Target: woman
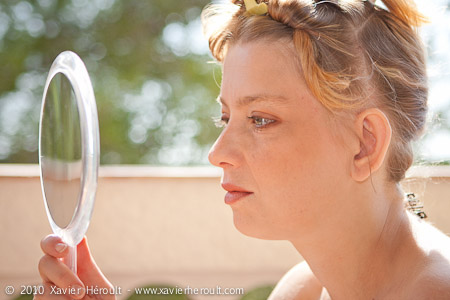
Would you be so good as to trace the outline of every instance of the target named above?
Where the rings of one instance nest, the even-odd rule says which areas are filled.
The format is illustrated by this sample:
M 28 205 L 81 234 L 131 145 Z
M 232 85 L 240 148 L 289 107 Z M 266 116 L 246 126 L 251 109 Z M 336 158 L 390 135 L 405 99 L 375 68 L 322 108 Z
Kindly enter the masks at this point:
M 232 207 L 235 227 L 246 235 L 259 238 L 289 240 L 306 260 L 283 277 L 268 299 L 450 299 L 450 239 L 436 229 L 404 209 L 405 198 L 399 183 L 412 162 L 411 142 L 420 136 L 424 128 L 427 110 L 427 88 L 424 52 L 416 30 L 424 20 L 410 0 L 385 0 L 386 11 L 369 1 L 353 0 L 342 1 L 270 0 L 263 3 L 234 0 L 233 4 L 211 6 L 203 12 L 204 24 L 213 56 L 223 64 L 223 77 L 219 101 L 222 107 L 220 122 L 224 128 L 209 155 L 210 163 L 223 169 L 222 187 L 227 191 L 225 202 Z M 79 279 L 55 258 L 64 256 L 66 248 L 57 237 L 49 236 L 41 242 L 44 254 L 39 266 L 45 285 L 61 287 L 91 285 L 110 286 L 95 264 L 84 240 L 79 247 Z

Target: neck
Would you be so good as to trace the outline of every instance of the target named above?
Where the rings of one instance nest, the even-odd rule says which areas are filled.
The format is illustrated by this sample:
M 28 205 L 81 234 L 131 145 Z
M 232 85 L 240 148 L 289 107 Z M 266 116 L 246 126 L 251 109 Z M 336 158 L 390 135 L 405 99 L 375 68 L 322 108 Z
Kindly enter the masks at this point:
M 404 270 L 413 268 L 421 254 L 413 235 L 408 217 L 403 208 L 403 195 L 399 189 L 395 187 L 395 191 L 387 193 L 382 192 L 359 194 L 367 197 L 357 199 L 353 197 L 348 201 L 343 200 L 343 204 L 351 202 L 356 209 L 349 206 L 347 216 L 327 223 L 311 235 L 311 239 L 290 240 L 307 262 L 313 272 L 334 300 L 347 299 L 378 299 L 390 293 L 398 287 L 405 285 L 407 280 Z M 366 208 L 354 204 L 359 203 L 364 199 L 364 203 L 369 203 Z

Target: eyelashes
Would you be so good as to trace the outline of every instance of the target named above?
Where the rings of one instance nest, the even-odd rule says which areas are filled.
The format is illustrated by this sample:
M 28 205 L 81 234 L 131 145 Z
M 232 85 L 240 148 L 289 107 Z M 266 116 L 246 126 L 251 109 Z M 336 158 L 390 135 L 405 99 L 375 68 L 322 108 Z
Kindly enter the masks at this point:
M 228 122 L 228 118 L 225 118 L 222 116 L 218 117 L 212 117 L 212 120 L 214 124 L 217 128 L 224 128 Z
M 255 116 L 250 116 L 252 117 L 246 117 L 251 120 L 252 120 L 253 124 L 258 128 L 264 128 L 271 124 L 275 122 L 275 120 L 267 118 Z
M 250 116 L 246 118 L 249 119 L 256 129 L 262 129 L 277 121 L 272 119 L 263 117 L 255 116 Z M 213 117 L 213 122 L 217 128 L 225 128 L 229 121 L 229 118 L 223 115 L 219 117 Z

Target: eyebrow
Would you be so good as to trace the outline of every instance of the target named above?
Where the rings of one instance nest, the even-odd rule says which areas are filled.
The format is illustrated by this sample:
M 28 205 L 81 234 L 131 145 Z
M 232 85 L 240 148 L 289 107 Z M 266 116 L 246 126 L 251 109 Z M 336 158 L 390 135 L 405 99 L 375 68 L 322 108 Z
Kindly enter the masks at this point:
M 262 94 L 258 94 L 260 95 L 246 96 L 238 99 L 237 104 L 237 106 L 245 106 L 250 104 L 251 103 L 260 102 L 264 102 L 269 104 L 276 105 L 285 104 L 288 100 L 288 99 L 282 96 L 274 95 Z M 227 106 L 226 100 L 219 95 L 216 100 L 218 103 Z

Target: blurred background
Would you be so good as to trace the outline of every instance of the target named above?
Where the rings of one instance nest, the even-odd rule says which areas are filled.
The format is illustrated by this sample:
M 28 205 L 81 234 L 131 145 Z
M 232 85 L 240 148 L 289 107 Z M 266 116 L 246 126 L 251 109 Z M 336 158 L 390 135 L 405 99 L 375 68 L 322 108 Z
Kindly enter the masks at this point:
M 245 288 L 246 295 L 216 296 L 222 300 L 265 299 L 273 286 L 288 269 L 303 259 L 286 241 L 265 241 L 248 238 L 237 232 L 233 225 L 231 211 L 223 203 L 223 191 L 220 187 L 220 170 L 207 167 L 207 152 L 219 133 L 211 119 L 221 112 L 215 100 L 218 94 L 221 77 L 220 67 L 214 63 L 202 34 L 199 15 L 209 0 L 34 0 L 24 1 L 2 0 L 0 4 L 0 221 L 0 299 L 17 299 L 18 293 L 7 297 L 3 288 L 9 284 L 18 289 L 24 284 L 37 284 L 41 281 L 36 266 L 41 255 L 39 240 L 50 232 L 42 199 L 38 164 L 38 123 L 43 90 L 48 71 L 53 60 L 61 51 L 72 50 L 83 59 L 91 76 L 98 106 L 101 142 L 101 167 L 95 208 L 88 234 L 92 253 L 108 278 L 117 286 L 128 288 L 158 284 L 176 286 Z M 420 9 L 433 21 L 420 30 L 427 48 L 430 88 L 429 130 L 423 139 L 416 143 L 416 164 L 448 165 L 450 161 L 450 48 L 450 0 L 417 0 Z M 403 184 L 405 191 L 414 191 L 424 203 L 430 221 L 446 233 L 450 233 L 450 200 L 450 167 L 420 167 L 412 170 Z M 190 297 L 197 300 L 214 299 L 211 295 Z M 134 297 L 129 292 L 118 298 Z
M 221 77 L 220 67 L 214 63 L 202 34 L 199 16 L 202 9 L 209 1 L 205 0 L 179 1 L 175 0 L 155 1 L 129 0 L 125 1 L 111 0 L 47 0 L 23 1 L 3 0 L 0 6 L 0 163 L 37 163 L 38 120 L 44 83 L 50 66 L 55 57 L 64 50 L 74 50 L 84 61 L 92 78 L 98 106 L 101 136 L 101 164 L 207 165 L 207 151 L 220 131 L 213 126 L 211 118 L 219 114 L 219 107 L 214 100 L 218 94 Z M 448 0 L 417 1 L 420 9 L 431 18 L 432 23 L 423 27 L 421 33 L 427 46 L 428 53 L 430 84 L 430 129 L 426 137 L 416 144 L 417 155 L 415 160 L 444 164 L 450 162 L 450 94 L 447 90 L 450 79 L 450 12 Z
M 220 112 L 214 100 L 218 94 L 221 72 L 217 64 L 207 63 L 213 59 L 208 55 L 208 46 L 202 35 L 199 15 L 207 0 L 178 1 L 174 0 L 154 1 L 75 0 L 71 1 L 43 0 L 35 1 L 6 1 L 0 3 L 0 163 L 37 163 L 38 119 L 44 83 L 51 63 L 62 50 L 73 50 L 84 60 L 92 80 L 98 106 L 102 155 L 101 164 L 147 164 L 180 165 L 207 164 L 206 153 L 219 132 L 210 120 Z

